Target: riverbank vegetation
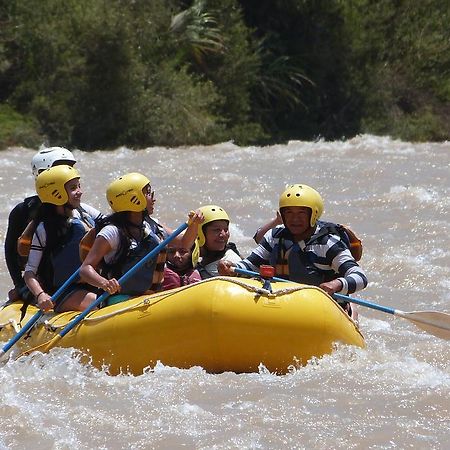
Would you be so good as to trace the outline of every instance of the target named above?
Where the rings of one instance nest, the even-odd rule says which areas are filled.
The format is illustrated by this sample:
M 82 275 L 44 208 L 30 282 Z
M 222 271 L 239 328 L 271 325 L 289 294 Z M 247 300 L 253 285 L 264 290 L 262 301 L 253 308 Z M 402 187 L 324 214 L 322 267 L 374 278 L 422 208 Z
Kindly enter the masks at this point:
M 0 0 L 0 148 L 13 145 L 36 146 L 43 143 L 91 150 L 125 145 L 138 148 L 156 145 L 169 146 L 205 144 L 231 140 L 239 144 L 263 144 L 294 139 L 341 139 L 364 133 L 380 134 L 411 141 L 437 141 L 450 139 L 450 27 L 450 5 L 437 0 L 230 0 Z

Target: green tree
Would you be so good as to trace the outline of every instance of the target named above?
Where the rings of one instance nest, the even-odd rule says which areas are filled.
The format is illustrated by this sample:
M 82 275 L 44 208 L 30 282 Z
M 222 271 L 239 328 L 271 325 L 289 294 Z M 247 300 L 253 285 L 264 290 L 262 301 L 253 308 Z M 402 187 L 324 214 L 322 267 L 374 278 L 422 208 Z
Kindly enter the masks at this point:
M 269 51 L 261 68 L 261 80 L 267 79 L 268 83 L 257 85 L 258 115 L 266 125 L 275 140 L 286 139 L 310 139 L 320 137 L 332 139 L 355 134 L 359 128 L 359 118 L 360 100 L 354 91 L 350 73 L 349 57 L 351 53 L 350 43 L 345 35 L 343 2 L 323 0 L 241 0 L 245 13 L 246 23 L 255 30 L 256 36 L 264 41 Z M 281 87 L 281 92 L 276 96 L 270 96 L 270 103 L 262 102 L 258 92 L 265 99 L 269 85 Z
M 433 0 L 415 2 L 411 0 L 387 1 L 354 0 L 345 3 L 348 33 L 352 41 L 353 54 L 352 67 L 353 77 L 364 100 L 362 116 L 362 131 L 378 134 L 386 134 L 406 140 L 439 140 L 448 139 L 450 135 L 450 126 L 447 119 L 449 109 L 450 30 L 448 26 L 450 15 L 450 3 Z
M 196 0 L 188 7 L 173 17 L 171 31 L 180 47 L 178 54 L 180 65 L 188 65 L 190 73 L 196 74 L 200 80 L 205 80 L 215 88 L 220 100 L 215 103 L 214 114 L 221 118 L 223 125 L 223 132 L 217 135 L 218 140 L 234 140 L 241 144 L 259 141 L 264 135 L 261 125 L 252 120 L 252 88 L 256 81 L 260 62 L 260 58 L 255 48 L 251 32 L 245 25 L 239 3 L 235 0 L 209 1 Z
M 169 145 L 198 141 L 208 141 L 222 132 L 223 127 L 213 111 L 220 100 L 212 84 L 188 73 L 177 64 L 175 56 L 177 47 L 168 30 L 174 5 L 162 0 L 132 3 L 122 0 L 42 0 L 12 0 L 7 9 L 10 19 L 8 26 L 11 38 L 7 52 L 17 72 L 8 101 L 19 111 L 36 117 L 50 142 L 74 145 L 86 149 L 115 146 L 123 144 L 147 145 L 162 144 Z
M 174 12 L 179 11 L 174 3 L 170 5 L 164 0 L 157 0 L 150 2 L 136 2 L 130 10 L 131 16 L 129 20 L 133 27 L 132 45 L 135 50 L 136 60 L 132 75 L 136 89 L 133 93 L 132 102 L 133 106 L 129 113 L 130 125 L 123 136 L 124 142 L 136 145 L 177 145 L 215 142 L 221 138 L 224 129 L 222 121 L 215 113 L 215 107 L 221 100 L 213 84 L 188 71 L 188 63 L 181 57 L 179 35 L 169 31 Z

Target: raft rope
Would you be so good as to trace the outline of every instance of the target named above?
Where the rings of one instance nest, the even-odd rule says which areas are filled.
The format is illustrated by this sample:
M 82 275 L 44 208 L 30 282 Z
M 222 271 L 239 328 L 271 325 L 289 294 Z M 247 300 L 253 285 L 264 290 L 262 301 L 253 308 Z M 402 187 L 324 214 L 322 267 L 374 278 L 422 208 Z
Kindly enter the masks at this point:
M 88 316 L 83 320 L 86 321 L 93 322 L 103 320 L 128 311 L 138 309 L 144 306 L 150 306 L 155 304 L 163 299 L 179 293 L 191 287 L 196 284 L 206 283 L 219 280 L 232 283 L 244 288 L 249 291 L 261 296 L 261 295 L 273 298 L 289 294 L 306 289 L 311 290 L 317 290 L 324 294 L 324 292 L 317 287 L 305 285 L 299 285 L 292 287 L 280 289 L 271 293 L 267 290 L 257 286 L 250 285 L 242 279 L 218 276 L 218 277 L 209 278 L 193 284 L 183 286 L 175 290 L 163 291 L 157 293 L 151 294 L 151 296 L 145 298 L 139 303 L 127 306 L 114 311 L 93 317 Z M 64 325 L 59 326 L 51 325 L 52 328 L 62 328 Z M 330 300 L 334 301 L 330 296 Z
M 106 319 L 128 311 L 138 309 L 144 306 L 150 306 L 155 304 L 163 299 L 179 293 L 191 287 L 196 284 L 206 283 L 219 280 L 235 284 L 243 288 L 260 296 L 265 296 L 272 299 L 278 297 L 291 294 L 303 290 L 317 290 L 326 295 L 334 302 L 336 302 L 329 296 L 316 286 L 304 285 L 298 285 L 277 290 L 270 291 L 258 286 L 254 286 L 250 284 L 243 279 L 220 276 L 200 281 L 192 284 L 183 286 L 174 290 L 163 291 L 152 294 L 136 304 L 126 306 L 114 311 L 93 317 L 88 316 L 84 318 L 84 322 L 94 322 Z M 58 315 L 49 318 L 47 314 L 40 318 L 36 325 L 43 324 L 46 330 L 56 332 L 64 327 L 66 323 L 59 325 L 50 322 L 51 319 L 57 319 Z M 4 325 L 11 325 L 10 322 Z M 0 323 L 0 330 L 2 326 Z

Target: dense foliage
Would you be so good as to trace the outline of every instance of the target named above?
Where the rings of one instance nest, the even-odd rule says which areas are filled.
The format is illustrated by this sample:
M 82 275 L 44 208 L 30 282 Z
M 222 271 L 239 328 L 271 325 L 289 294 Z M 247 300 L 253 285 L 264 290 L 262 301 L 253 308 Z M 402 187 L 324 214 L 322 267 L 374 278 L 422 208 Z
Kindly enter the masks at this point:
M 450 124 L 447 119 L 450 108 L 450 3 L 435 0 L 193 0 L 0 0 L 0 146 L 49 144 L 90 149 L 132 146 L 205 144 L 229 140 L 242 144 L 281 141 L 289 139 L 337 139 L 361 133 L 385 134 L 408 140 L 449 140 Z

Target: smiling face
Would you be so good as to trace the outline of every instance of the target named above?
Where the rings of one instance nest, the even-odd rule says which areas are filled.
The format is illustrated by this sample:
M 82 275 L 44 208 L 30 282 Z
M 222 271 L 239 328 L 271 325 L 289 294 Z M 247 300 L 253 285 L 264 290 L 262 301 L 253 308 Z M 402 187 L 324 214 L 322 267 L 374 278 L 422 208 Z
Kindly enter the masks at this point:
M 80 178 L 76 178 L 67 182 L 64 186 L 68 196 L 67 206 L 72 209 L 76 209 L 80 206 L 82 193 L 80 182 Z
M 303 240 L 311 235 L 312 229 L 311 224 L 310 226 L 311 209 L 306 207 L 289 206 L 282 208 L 281 212 L 285 226 L 287 227 L 292 234 L 296 240 Z
M 229 225 L 228 221 L 224 220 L 217 220 L 211 222 L 204 226 L 205 242 L 205 248 L 210 251 L 223 251 L 225 247 L 228 242 L 230 236 L 229 229 Z

